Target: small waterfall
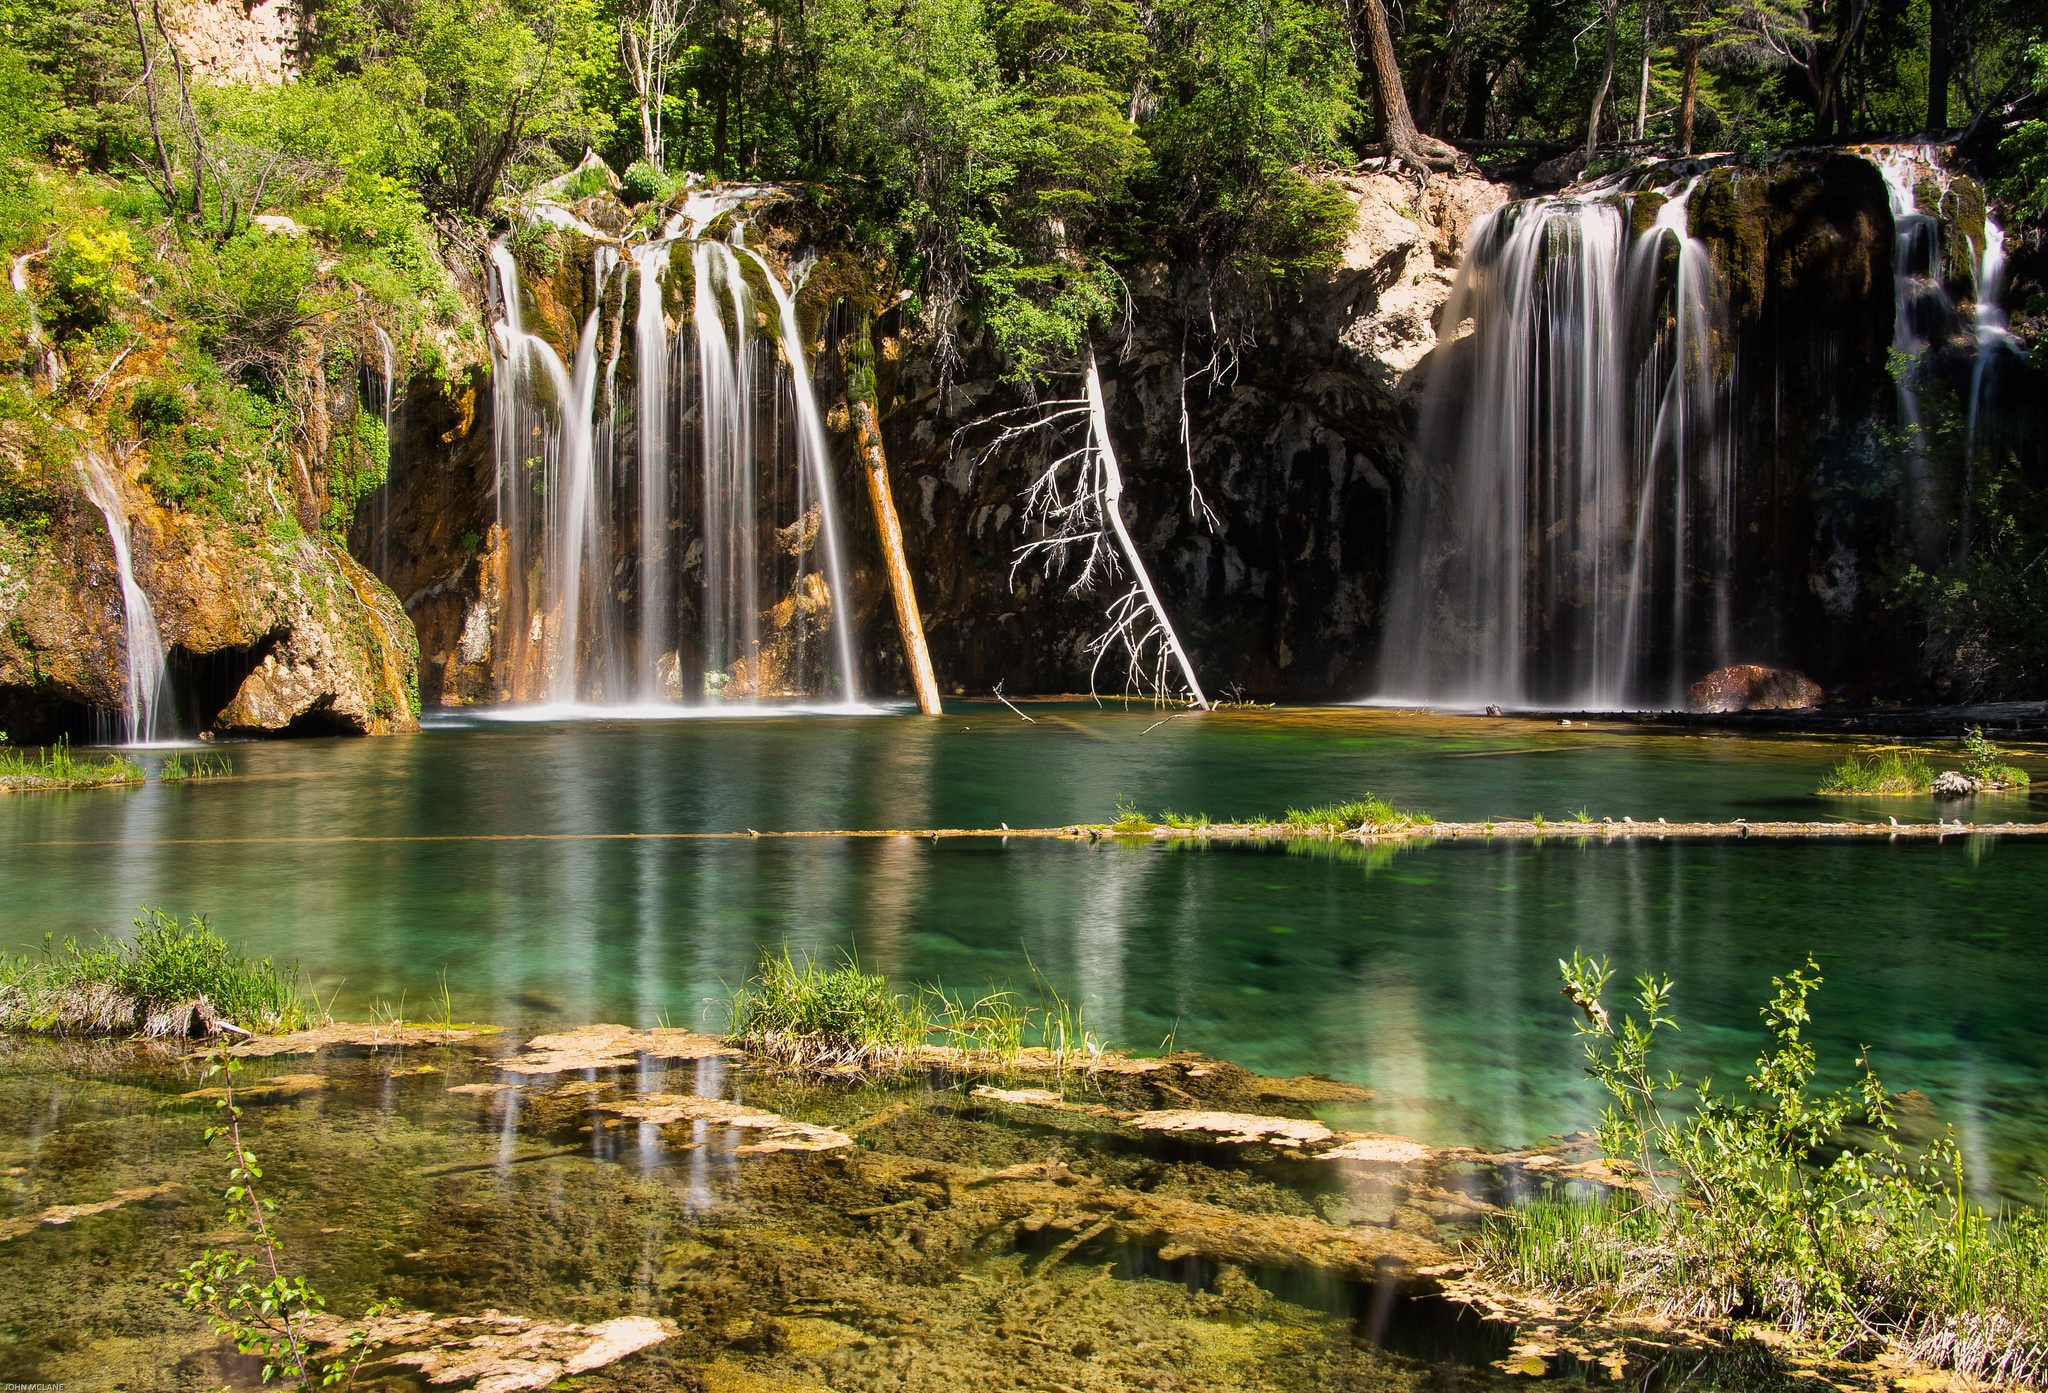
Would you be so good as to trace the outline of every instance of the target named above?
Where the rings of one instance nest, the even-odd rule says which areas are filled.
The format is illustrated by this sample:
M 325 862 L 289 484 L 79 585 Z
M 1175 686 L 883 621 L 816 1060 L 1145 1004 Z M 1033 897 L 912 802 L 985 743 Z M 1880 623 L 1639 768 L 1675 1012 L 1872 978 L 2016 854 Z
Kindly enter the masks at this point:
M 82 468 L 87 495 L 103 515 L 114 554 L 123 598 L 127 687 L 126 732 L 129 745 L 154 744 L 159 737 L 159 722 L 163 702 L 166 655 L 150 601 L 134 577 L 129 524 L 109 467 L 96 453 L 87 452 Z
M 1894 223 L 1893 283 L 1894 289 L 1894 331 L 1892 351 L 1903 366 L 1895 374 L 1899 423 L 1906 433 L 1907 515 L 1920 561 L 1932 565 L 1938 541 L 1934 470 L 1922 437 L 1923 416 L 1920 404 L 1920 375 L 1930 340 L 1944 330 L 1955 312 L 1943 285 L 1945 270 L 1939 217 L 1919 210 L 1916 185 L 1921 174 L 1936 171 L 1931 150 L 1920 147 L 1883 152 L 1874 159 L 1884 179 Z
M 830 452 L 803 350 L 793 296 L 737 233 L 703 236 L 738 197 L 697 195 L 656 236 L 623 247 L 602 241 L 595 247 L 586 315 L 570 364 L 526 324 L 516 263 L 505 238 L 492 247 L 499 533 L 504 551 L 499 669 L 504 695 L 513 701 L 654 703 L 831 692 L 852 700 L 855 658 L 842 534 L 830 483 Z M 833 631 L 829 656 L 806 647 L 829 621 Z M 764 319 L 756 300 L 764 284 L 775 311 Z M 667 305 L 686 306 L 673 323 Z
M 1378 698 L 1450 705 L 1539 704 L 1608 709 L 1678 700 L 1693 669 L 1719 664 L 1728 646 L 1734 469 L 1727 428 L 1726 343 L 1705 248 L 1685 231 L 1690 184 L 1666 190 L 1652 226 L 1630 237 L 1633 197 L 1615 190 L 1513 203 L 1479 221 L 1440 322 L 1440 345 L 1416 437 L 1423 477 L 1406 499 Z
M 1986 415 L 1998 377 L 1997 366 L 2004 360 L 2023 357 L 2025 352 L 2011 334 L 2002 298 L 2006 287 L 2005 242 L 2003 230 L 1987 213 L 1984 229 L 1984 247 L 1975 262 L 1974 285 L 1975 302 L 1974 313 L 1975 359 L 1972 365 L 1966 419 L 1964 505 L 1961 510 L 1960 555 L 1967 558 L 1971 549 L 1981 419 Z
M 855 672 L 849 606 L 840 599 L 851 595 L 845 581 L 836 509 L 832 495 L 830 475 L 831 456 L 805 358 L 793 293 L 780 285 L 767 261 L 756 252 L 742 248 L 760 267 L 777 306 L 783 352 L 793 380 L 793 394 L 799 421 L 798 445 L 802 461 L 801 479 L 814 487 L 819 501 L 828 579 L 833 597 L 833 623 L 844 701 L 855 702 Z M 800 517 L 809 510 L 800 506 Z

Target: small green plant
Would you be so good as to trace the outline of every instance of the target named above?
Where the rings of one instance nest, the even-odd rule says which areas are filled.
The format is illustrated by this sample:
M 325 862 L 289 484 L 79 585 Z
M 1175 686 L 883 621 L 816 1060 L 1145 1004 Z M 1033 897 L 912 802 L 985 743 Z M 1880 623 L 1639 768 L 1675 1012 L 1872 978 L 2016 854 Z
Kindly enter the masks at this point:
M 104 939 L 97 947 L 83 948 L 71 938 L 56 948 L 47 936 L 40 957 L 0 958 L 0 1028 L 61 1033 L 121 1033 L 137 1031 L 148 1037 L 213 1035 L 227 1025 L 245 1032 L 281 1033 L 305 1027 L 310 1016 L 295 979 L 266 959 L 254 960 L 232 950 L 201 916 L 181 924 L 173 915 L 145 908 L 133 921 L 137 936 L 127 945 Z
M 1183 830 L 1192 830 L 1205 828 L 1211 825 L 1211 819 L 1206 813 L 1184 814 L 1164 809 L 1159 816 L 1159 822 L 1166 826 Z
M 1531 820 L 1534 826 L 1540 831 L 1546 828 L 1548 825 L 1546 818 L 1541 812 L 1534 814 Z
M 60 738 L 55 744 L 32 752 L 6 745 L 4 734 L 0 734 L 0 791 L 15 790 L 23 791 L 81 789 L 140 783 L 145 778 L 143 767 L 124 755 L 74 756 L 67 738 Z
M 1384 833 L 1397 832 L 1416 825 L 1428 825 L 1434 820 L 1426 815 L 1403 812 L 1386 801 L 1368 793 L 1363 800 L 1287 810 L 1284 820 L 1285 825 L 1299 829 L 1340 834 L 1350 832 Z
M 175 751 L 167 756 L 159 772 L 160 782 L 174 783 L 226 777 L 232 774 L 232 764 L 226 756 L 201 753 L 187 754 L 181 751 Z
M 1922 756 L 1916 751 L 1889 748 L 1873 754 L 1867 759 L 1853 755 L 1836 766 L 1823 778 L 1816 792 L 1823 795 L 1908 795 L 1928 792 L 1934 777 Z
M 1583 807 L 1569 815 L 1572 822 L 1580 824 L 1590 824 L 1593 820 L 1588 807 Z
M 2003 788 L 2027 788 L 2030 784 L 2029 775 L 2023 770 L 2002 762 L 2003 752 L 1985 737 L 1980 726 L 1969 731 L 1963 739 L 1964 772 L 1980 782 Z
M 263 1358 L 262 1382 L 281 1377 L 317 1387 L 353 1386 L 361 1367 L 378 1344 L 364 1329 L 351 1329 L 344 1342 L 348 1355 L 315 1365 L 307 1332 L 307 1323 L 325 1309 L 326 1301 L 304 1278 L 284 1275 L 283 1247 L 269 1222 L 277 1207 L 257 1189 L 264 1174 L 242 1134 L 242 1109 L 234 1102 L 233 1077 L 243 1066 L 224 1043 L 208 1056 L 205 1079 L 221 1078 L 216 1105 L 222 1120 L 205 1128 L 206 1142 L 227 1141 L 230 1163 L 223 1196 L 228 1222 L 252 1235 L 260 1257 L 208 1248 L 163 1288 L 189 1309 L 205 1315 L 217 1335 L 232 1341 L 238 1351 Z M 396 1299 L 374 1303 L 365 1314 L 372 1320 L 398 1307 Z
M 1116 800 L 1114 820 L 1111 825 L 1113 830 L 1125 833 L 1149 832 L 1154 825 L 1153 820 L 1139 808 L 1135 801 L 1126 795 L 1120 794 Z

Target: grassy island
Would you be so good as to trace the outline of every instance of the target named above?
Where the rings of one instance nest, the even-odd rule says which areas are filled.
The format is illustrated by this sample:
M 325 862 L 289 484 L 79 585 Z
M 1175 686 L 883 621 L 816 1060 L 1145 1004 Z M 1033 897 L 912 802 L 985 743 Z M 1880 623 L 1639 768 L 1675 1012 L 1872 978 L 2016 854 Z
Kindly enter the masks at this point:
M 145 780 L 144 769 L 134 761 L 120 754 L 78 756 L 72 753 L 68 741 L 61 739 L 52 746 L 32 751 L 6 746 L 4 734 L 0 734 L 0 792 L 81 789 L 140 784 Z

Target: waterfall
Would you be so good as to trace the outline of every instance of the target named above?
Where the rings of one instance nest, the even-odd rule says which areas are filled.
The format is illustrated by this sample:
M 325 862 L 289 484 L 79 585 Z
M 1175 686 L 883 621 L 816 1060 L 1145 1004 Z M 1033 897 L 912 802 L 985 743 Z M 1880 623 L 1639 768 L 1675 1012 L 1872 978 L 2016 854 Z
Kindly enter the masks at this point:
M 1377 699 L 1450 705 L 1541 704 L 1606 709 L 1677 700 L 1692 669 L 1718 665 L 1728 645 L 1734 468 L 1727 427 L 1726 345 L 1705 248 L 1685 231 L 1690 184 L 1665 190 L 1653 224 L 1631 238 L 1632 196 L 1614 190 L 1515 202 L 1478 221 L 1440 322 L 1440 340 L 1416 436 L 1421 475 L 1406 500 Z
M 706 235 L 736 196 L 694 195 L 681 213 L 646 240 L 596 245 L 580 335 L 569 364 L 527 320 L 509 239 L 492 246 L 498 518 L 502 555 L 500 687 L 510 701 L 660 705 L 706 700 L 854 692 L 855 656 L 841 522 L 832 496 L 830 451 L 804 352 L 793 295 L 736 231 Z M 806 645 L 830 620 L 830 654 Z M 756 300 L 763 284 L 775 310 L 764 319 Z M 689 285 L 671 298 L 670 280 L 680 275 Z M 687 306 L 673 322 L 667 304 Z
M 1942 282 L 1945 271 L 1939 218 L 1918 208 L 1917 175 L 1934 169 L 1931 149 L 1921 148 L 1885 151 L 1874 160 L 1884 179 L 1894 223 L 1893 281 L 1894 295 L 1894 332 L 1891 350 L 1904 369 L 1895 369 L 1899 422 L 1906 434 L 1907 517 L 1920 561 L 1931 565 L 1938 542 L 1934 470 L 1924 444 L 1919 393 L 1922 363 L 1931 339 L 1954 314 Z
M 114 554 L 123 598 L 127 690 L 126 729 L 130 746 L 156 743 L 162 703 L 166 656 L 151 604 L 134 576 L 129 522 L 108 466 L 96 453 L 88 451 L 82 464 L 86 493 L 103 515 Z
M 831 455 L 809 376 L 793 294 L 779 283 L 765 259 L 751 250 L 742 248 L 760 267 L 777 306 L 784 356 L 793 379 L 793 393 L 799 420 L 798 443 L 802 461 L 802 477 L 817 490 L 829 582 L 833 599 L 833 625 L 842 683 L 842 696 L 848 703 L 855 701 L 854 664 L 849 606 L 840 598 L 850 596 L 844 577 L 836 509 L 832 496 L 830 470 Z
M 670 339 L 664 313 L 662 289 L 670 258 L 670 242 L 664 239 L 642 246 L 635 257 L 638 273 L 635 331 L 640 521 L 638 565 L 640 657 L 637 696 L 643 702 L 656 702 L 663 698 L 662 657 L 668 650 L 671 604 L 666 542 L 670 512 Z

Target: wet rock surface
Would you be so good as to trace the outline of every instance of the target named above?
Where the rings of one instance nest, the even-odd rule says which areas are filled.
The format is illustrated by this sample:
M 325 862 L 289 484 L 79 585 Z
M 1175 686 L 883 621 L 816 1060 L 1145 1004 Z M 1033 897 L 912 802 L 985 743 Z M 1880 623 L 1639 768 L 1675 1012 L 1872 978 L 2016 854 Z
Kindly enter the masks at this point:
M 1801 673 L 1749 664 L 1721 668 L 1688 687 L 1688 708 L 1697 713 L 1721 713 L 1753 710 L 1766 711 L 1811 709 L 1821 704 L 1825 696 L 1819 685 Z
M 286 540 L 237 535 L 237 529 L 161 506 L 124 474 L 116 483 L 129 517 L 138 583 L 151 598 L 167 656 L 170 728 L 233 735 L 383 733 L 413 728 L 414 634 L 406 614 L 374 576 L 342 548 L 308 535 Z M 0 582 L 0 726 L 17 742 L 95 735 L 92 713 L 119 713 L 128 703 L 123 601 L 104 519 L 82 493 L 68 492 L 48 534 L 31 544 L 0 530 L 0 570 L 21 583 Z

